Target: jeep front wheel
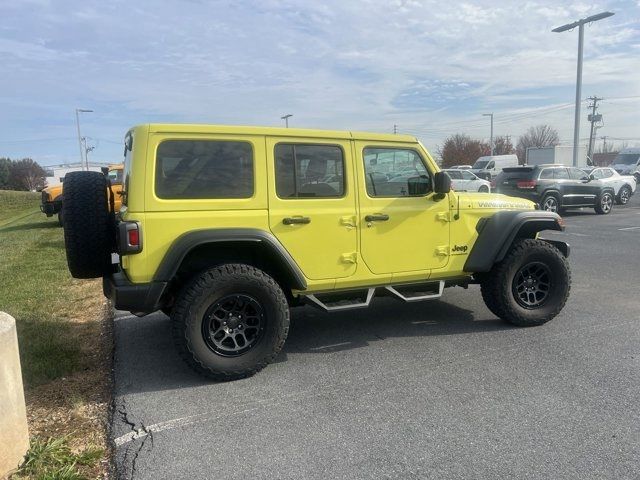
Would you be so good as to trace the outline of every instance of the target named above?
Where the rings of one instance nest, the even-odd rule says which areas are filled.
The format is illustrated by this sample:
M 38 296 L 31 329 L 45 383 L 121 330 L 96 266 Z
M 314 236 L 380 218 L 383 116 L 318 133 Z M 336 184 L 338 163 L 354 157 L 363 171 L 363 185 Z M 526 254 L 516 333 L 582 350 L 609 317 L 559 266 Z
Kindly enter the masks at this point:
M 555 317 L 564 307 L 570 291 L 571 275 L 567 261 L 560 251 L 546 241 L 534 239 L 526 239 L 516 242 L 503 260 L 494 266 L 491 272 L 482 279 L 481 284 L 482 295 L 491 311 L 504 320 L 519 326 L 531 326 L 542 325 Z
M 256 373 L 274 360 L 284 345 L 289 330 L 289 310 L 286 298 L 281 288 L 269 275 L 254 267 L 242 264 L 225 264 L 209 270 L 195 277 L 179 294 L 171 313 L 174 342 L 179 353 L 189 366 L 197 372 L 217 381 L 225 381 L 248 377 Z

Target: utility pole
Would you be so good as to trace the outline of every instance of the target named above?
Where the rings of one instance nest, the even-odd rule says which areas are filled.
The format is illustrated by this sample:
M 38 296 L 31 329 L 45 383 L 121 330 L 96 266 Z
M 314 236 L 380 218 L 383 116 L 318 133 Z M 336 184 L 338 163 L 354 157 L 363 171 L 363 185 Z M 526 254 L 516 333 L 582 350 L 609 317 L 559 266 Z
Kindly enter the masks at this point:
M 597 108 L 597 102 L 603 99 L 596 96 L 587 98 L 593 103 L 587 107 L 592 109 L 592 113 L 588 115 L 588 120 L 591 124 L 588 151 L 587 158 L 593 163 L 592 157 L 594 137 L 595 131 L 598 127 L 594 126 L 596 122 L 600 122 L 602 119 L 602 114 L 596 114 Z
M 578 161 L 579 138 L 580 120 L 581 92 L 582 86 L 583 47 L 584 39 L 584 25 L 615 15 L 611 12 L 603 12 L 574 22 L 570 24 L 563 25 L 552 30 L 552 32 L 558 33 L 573 29 L 578 26 L 579 30 L 578 53 L 577 68 L 576 93 L 575 105 L 574 128 L 573 165 L 576 168 Z
M 494 153 L 493 132 L 493 123 L 494 115 L 493 113 L 490 113 L 486 114 L 482 114 L 482 116 L 490 116 L 491 120 L 490 137 L 490 142 L 491 153 L 492 157 Z
M 607 153 L 606 149 L 607 147 L 606 142 L 607 138 L 606 134 L 605 136 L 602 136 L 603 142 L 603 153 Z
M 88 172 L 89 168 L 88 153 L 93 151 L 96 148 L 94 144 L 94 146 L 88 146 L 87 141 L 88 137 L 82 137 L 82 140 L 86 164 L 86 169 Z
M 285 128 L 288 128 L 288 119 L 294 115 L 291 114 L 287 114 L 283 116 L 282 115 L 281 119 L 285 120 Z
M 80 158 L 81 162 L 80 163 L 82 169 L 86 168 L 84 165 L 85 161 L 83 155 L 83 144 L 80 130 L 79 117 L 79 113 L 88 113 L 93 112 L 93 110 L 87 109 L 80 109 L 76 108 L 75 111 L 77 128 L 78 142 L 79 142 Z M 86 167 L 88 171 L 88 164 Z

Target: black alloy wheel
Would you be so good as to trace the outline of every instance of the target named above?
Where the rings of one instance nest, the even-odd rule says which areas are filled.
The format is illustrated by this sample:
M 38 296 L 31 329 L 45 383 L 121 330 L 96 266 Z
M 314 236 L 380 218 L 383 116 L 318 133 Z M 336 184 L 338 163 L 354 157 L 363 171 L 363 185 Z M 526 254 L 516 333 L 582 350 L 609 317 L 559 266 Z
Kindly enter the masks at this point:
M 263 308 L 257 300 L 250 295 L 242 294 L 236 294 L 223 297 L 206 310 L 202 324 L 202 332 L 204 341 L 211 350 L 219 355 L 231 357 L 244 354 L 259 342 L 265 327 L 265 317 Z
M 524 308 L 529 309 L 533 309 L 538 308 L 543 305 L 549 296 L 549 292 L 552 286 L 551 275 L 549 268 L 546 264 L 539 262 L 532 262 L 523 266 L 515 275 L 512 284 L 513 295 L 517 303 Z

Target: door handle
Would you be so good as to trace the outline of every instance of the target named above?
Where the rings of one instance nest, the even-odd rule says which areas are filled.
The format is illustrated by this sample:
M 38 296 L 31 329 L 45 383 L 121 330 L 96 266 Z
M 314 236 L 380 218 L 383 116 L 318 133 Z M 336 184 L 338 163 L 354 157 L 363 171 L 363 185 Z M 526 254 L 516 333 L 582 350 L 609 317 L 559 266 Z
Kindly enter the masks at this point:
M 309 217 L 305 217 L 299 216 L 301 217 L 288 217 L 284 218 L 282 222 L 284 225 L 303 224 L 308 224 L 312 221 Z
M 366 222 L 379 221 L 388 221 L 389 219 L 389 215 L 385 214 L 371 214 L 373 215 L 369 215 L 365 216 L 365 220 Z

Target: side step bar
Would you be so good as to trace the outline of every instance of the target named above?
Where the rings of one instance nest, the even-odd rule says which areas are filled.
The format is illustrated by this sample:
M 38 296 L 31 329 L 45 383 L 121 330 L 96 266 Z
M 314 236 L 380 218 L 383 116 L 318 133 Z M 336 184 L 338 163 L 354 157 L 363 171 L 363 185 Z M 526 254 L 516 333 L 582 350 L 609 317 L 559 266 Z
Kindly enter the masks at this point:
M 425 287 L 436 287 L 432 289 L 430 288 L 411 289 L 412 285 L 404 286 L 386 286 L 386 290 L 390 292 L 398 298 L 406 302 L 410 302 L 426 300 L 438 298 L 442 296 L 445 282 L 443 281 L 436 282 L 438 283 L 433 282 L 430 284 L 424 284 Z
M 364 290 L 356 290 L 348 292 L 329 293 L 305 295 L 303 298 L 307 300 L 314 306 L 328 312 L 333 312 L 368 307 L 376 291 L 375 287 Z M 438 298 L 442 296 L 445 285 L 445 281 L 434 281 L 417 284 L 410 284 L 382 287 L 394 297 L 405 302 L 413 302 L 434 299 Z
M 310 301 L 315 305 L 328 312 L 332 312 L 352 309 L 368 307 L 374 295 L 375 289 L 373 288 L 367 289 L 365 298 L 347 298 L 331 301 L 324 301 L 318 299 L 316 295 L 308 295 L 304 297 Z

